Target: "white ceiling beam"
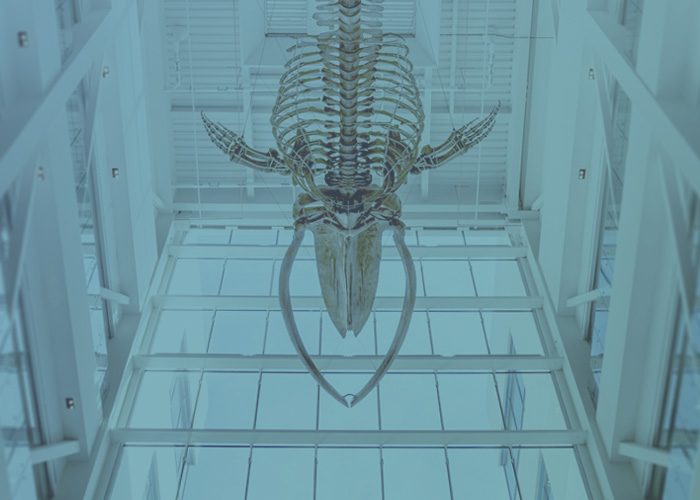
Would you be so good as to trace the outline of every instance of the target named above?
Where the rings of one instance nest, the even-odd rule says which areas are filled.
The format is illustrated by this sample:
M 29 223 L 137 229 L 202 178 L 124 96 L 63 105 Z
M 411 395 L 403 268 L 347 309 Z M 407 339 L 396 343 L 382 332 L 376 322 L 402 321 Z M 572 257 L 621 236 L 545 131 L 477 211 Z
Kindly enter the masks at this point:
M 468 210 L 457 212 L 462 216 L 457 220 L 455 216 L 454 207 L 445 206 L 442 212 L 424 212 L 412 211 L 404 212 L 403 220 L 408 229 L 445 229 L 449 228 L 469 230 L 474 229 L 480 230 L 497 229 L 519 225 L 519 220 L 532 219 L 528 216 L 533 212 L 521 212 L 517 214 L 518 218 L 506 218 L 501 210 L 495 210 L 480 213 L 481 218 L 477 220 L 469 217 L 474 213 Z M 286 228 L 294 227 L 292 217 L 281 213 L 278 206 L 276 210 L 264 211 L 241 211 L 237 205 L 231 211 L 236 212 L 236 216 L 219 217 L 211 215 L 206 215 L 200 219 L 192 219 L 186 214 L 178 214 L 174 222 L 178 228 L 201 227 L 249 227 L 256 226 Z
M 176 211 L 197 211 L 201 209 L 205 212 L 251 212 L 255 213 L 268 212 L 279 216 L 280 212 L 291 211 L 291 207 L 282 207 L 278 204 L 264 203 L 241 203 L 223 202 L 219 203 L 209 202 L 198 203 L 194 202 L 174 202 L 170 208 Z M 461 213 L 469 213 L 475 211 L 477 205 L 469 204 L 445 204 L 427 203 L 410 205 L 403 207 L 403 217 L 418 214 L 452 214 L 451 223 L 455 224 L 455 208 L 459 207 Z M 480 218 L 489 219 L 489 213 L 504 213 L 504 208 L 502 204 L 481 204 L 480 209 Z M 502 220 L 504 216 L 492 217 L 492 220 Z M 218 188 L 202 188 L 206 191 Z
M 195 104 L 194 112 L 199 113 L 203 111 L 207 113 L 233 113 L 246 115 L 248 108 L 244 105 L 231 105 L 231 96 L 227 94 L 221 94 L 221 103 L 203 103 Z M 464 114 L 466 118 L 481 116 L 483 110 L 478 98 L 475 96 L 474 101 L 465 104 L 460 109 L 460 115 Z M 265 104 L 257 102 L 253 98 L 251 106 L 251 115 L 262 116 L 270 116 L 275 100 L 271 99 L 269 103 Z M 169 107 L 172 114 L 188 114 L 193 112 L 191 105 L 187 104 L 174 103 Z M 449 109 L 442 110 L 438 109 L 434 111 L 429 107 L 426 104 L 426 97 L 424 97 L 423 102 L 426 113 L 426 124 L 432 114 L 439 116 L 441 115 L 448 116 L 454 112 Z M 498 114 L 507 115 L 511 113 L 511 107 L 510 103 L 503 103 Z M 427 96 L 432 96 L 433 91 L 442 93 L 443 89 L 419 89 Z M 243 90 L 244 94 L 255 94 L 250 90 Z M 458 90 L 462 92 L 463 88 Z
M 553 357 L 517 355 L 468 355 L 446 356 L 422 355 L 398 355 L 392 364 L 391 370 L 430 371 L 451 371 L 489 373 L 514 371 L 545 372 L 561 369 L 563 362 L 562 357 Z M 142 355 L 134 356 L 134 366 L 144 370 L 202 370 L 225 371 L 258 370 L 307 370 L 298 355 L 243 355 L 206 353 L 208 354 L 164 354 Z M 351 356 L 324 355 L 311 357 L 320 371 L 375 371 L 384 359 L 384 356 Z
M 229 259 L 248 259 L 252 257 L 258 259 L 272 259 L 281 260 L 287 250 L 287 246 L 256 246 L 234 245 L 171 245 L 168 249 L 169 255 L 178 258 L 206 258 Z M 470 258 L 506 259 L 517 259 L 526 257 L 527 250 L 523 247 L 495 246 L 483 245 L 485 246 L 450 246 L 440 247 L 408 246 L 413 258 L 461 259 Z M 399 258 L 398 250 L 393 246 L 382 247 L 382 258 L 395 259 Z
M 194 296 L 158 295 L 153 297 L 153 305 L 166 309 L 219 310 L 276 310 L 280 308 L 278 296 L 216 296 L 202 295 Z M 415 310 L 506 310 L 510 311 L 531 310 L 542 308 L 542 297 L 416 297 Z M 325 307 L 322 298 L 318 296 L 300 296 L 292 298 L 295 310 L 320 310 Z M 403 303 L 403 297 L 376 297 L 374 304 L 374 310 L 390 310 L 401 311 Z
M 198 430 L 117 428 L 111 432 L 112 440 L 117 443 L 127 444 L 185 445 L 238 445 L 242 444 L 273 445 L 307 445 L 340 446 L 345 445 L 364 446 L 451 446 L 497 447 L 512 446 L 526 446 L 535 447 L 580 445 L 585 443 L 586 433 L 582 431 L 543 430 L 521 431 L 457 431 L 393 430 L 371 431 L 347 430 L 234 430 Z

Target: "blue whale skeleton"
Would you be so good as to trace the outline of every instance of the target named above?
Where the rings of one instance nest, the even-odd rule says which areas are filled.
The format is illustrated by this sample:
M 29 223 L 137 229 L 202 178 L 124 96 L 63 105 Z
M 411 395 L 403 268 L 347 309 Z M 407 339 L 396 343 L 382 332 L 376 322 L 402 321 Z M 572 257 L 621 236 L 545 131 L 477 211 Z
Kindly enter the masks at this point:
M 323 31 L 320 35 L 300 37 L 289 50 L 291 54 L 279 83 L 279 90 L 271 119 L 272 131 L 278 148 L 264 152 L 253 149 L 237 134 L 201 115 L 210 140 L 235 163 L 261 171 L 289 175 L 302 190 L 293 207 L 295 232 L 280 269 L 279 297 L 282 314 L 293 345 L 310 373 L 320 386 L 343 405 L 354 406 L 377 385 L 398 353 L 406 335 L 415 303 L 416 281 L 414 264 L 404 240 L 404 225 L 401 221 L 401 204 L 396 192 L 409 175 L 436 168 L 471 149 L 488 135 L 494 126 L 500 103 L 486 116 L 455 130 L 437 147 L 426 146 L 419 150 L 425 117 L 407 46 L 399 35 L 382 33 L 381 17 L 383 0 L 319 0 L 314 18 Z M 318 274 L 324 302 L 333 323 L 343 338 L 349 332 L 357 336 L 367 321 L 376 296 L 383 230 L 391 229 L 406 275 L 402 313 L 392 342 L 382 362 L 366 384 L 355 394 L 341 395 L 319 370 L 302 341 L 294 318 L 289 289 L 291 269 L 307 228 L 313 233 Z

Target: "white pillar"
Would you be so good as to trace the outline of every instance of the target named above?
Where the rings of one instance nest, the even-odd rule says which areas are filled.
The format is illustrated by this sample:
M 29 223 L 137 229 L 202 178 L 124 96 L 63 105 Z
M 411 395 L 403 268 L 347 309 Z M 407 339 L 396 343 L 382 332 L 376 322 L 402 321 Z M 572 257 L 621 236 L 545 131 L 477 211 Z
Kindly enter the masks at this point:
M 563 2 L 561 9 L 558 41 L 552 52 L 551 72 L 548 87 L 549 98 L 548 102 L 542 188 L 543 204 L 541 215 L 542 230 L 540 244 L 539 261 L 556 309 L 559 313 L 570 314 L 574 312 L 566 307 L 567 298 L 578 294 L 578 279 L 580 270 L 583 229 L 586 219 L 586 202 L 591 184 L 588 179 L 579 179 L 579 169 L 590 170 L 592 162 L 591 152 L 593 141 L 591 130 L 594 126 L 595 108 L 595 82 L 588 78 L 589 65 L 584 53 L 584 35 L 580 20 L 585 13 L 585 2 Z
M 62 112 L 51 125 L 46 151 L 41 155 L 45 161 L 45 180 L 37 182 L 32 223 L 28 240 L 24 290 L 36 369 L 38 396 L 46 437 L 49 442 L 71 438 L 80 442 L 82 459 L 87 457 L 101 420 L 99 398 L 94 379 L 96 367 L 89 312 L 89 308 L 79 228 L 80 228 L 66 115 Z M 73 398 L 74 407 L 69 409 L 66 399 Z

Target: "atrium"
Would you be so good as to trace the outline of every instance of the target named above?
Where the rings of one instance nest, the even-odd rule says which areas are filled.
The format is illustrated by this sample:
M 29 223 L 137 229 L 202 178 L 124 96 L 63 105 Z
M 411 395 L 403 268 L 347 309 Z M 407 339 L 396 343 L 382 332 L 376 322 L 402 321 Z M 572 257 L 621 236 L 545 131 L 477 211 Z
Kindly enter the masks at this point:
M 405 241 L 415 266 L 415 303 L 404 343 L 380 383 L 352 408 L 340 404 L 311 376 L 289 330 L 282 293 L 285 255 L 296 242 L 296 202 L 306 189 L 299 178 L 234 164 L 234 147 L 219 151 L 201 117 L 223 125 L 272 162 L 280 145 L 272 118 L 295 40 L 321 33 L 313 13 L 332 0 L 0 0 L 0 483 L 0 500 L 698 500 L 700 493 L 700 4 L 697 0 L 383 0 L 383 31 L 404 39 L 424 117 L 419 146 L 439 145 L 464 124 L 496 114 L 484 139 L 440 167 L 399 178 Z M 319 276 L 317 233 L 306 232 L 288 284 L 299 334 L 315 367 L 342 394 L 353 394 L 380 370 L 403 319 L 410 278 L 402 250 L 388 232 L 380 236 L 381 259 L 375 300 L 362 332 L 340 336 Z M 380 0 L 337 0 L 343 4 L 379 5 Z

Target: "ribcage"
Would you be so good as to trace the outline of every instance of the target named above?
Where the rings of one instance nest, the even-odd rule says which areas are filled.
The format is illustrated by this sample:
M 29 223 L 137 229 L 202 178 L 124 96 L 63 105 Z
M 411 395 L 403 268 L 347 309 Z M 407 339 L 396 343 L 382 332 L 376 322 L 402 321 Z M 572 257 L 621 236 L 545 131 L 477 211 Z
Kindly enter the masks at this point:
M 316 17 L 319 24 L 331 30 L 318 36 L 301 39 L 290 49 L 291 56 L 280 82 L 279 94 L 272 115 L 273 134 L 297 181 L 320 201 L 349 206 L 357 202 L 359 191 L 364 205 L 398 189 L 415 161 L 424 121 L 424 115 L 407 48 L 400 37 L 381 33 L 381 24 L 374 20 L 361 18 L 373 13 L 378 14 L 382 2 L 364 0 L 360 9 L 360 0 L 323 0 Z M 371 189 L 371 194 L 367 193 L 368 186 L 379 186 Z

